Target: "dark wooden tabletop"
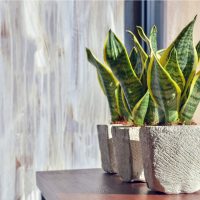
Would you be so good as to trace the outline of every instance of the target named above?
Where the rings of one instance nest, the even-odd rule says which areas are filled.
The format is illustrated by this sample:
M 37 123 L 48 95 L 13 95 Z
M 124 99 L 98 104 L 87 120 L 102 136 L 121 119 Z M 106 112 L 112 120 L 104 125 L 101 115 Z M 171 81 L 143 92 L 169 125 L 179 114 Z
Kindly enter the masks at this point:
M 81 170 L 52 171 L 38 172 L 36 176 L 37 181 L 37 185 L 41 192 L 43 196 L 46 200 L 200 200 L 200 191 L 192 194 L 167 195 L 150 191 L 147 187 L 145 183 L 123 183 L 117 175 L 110 175 L 105 173 L 100 169 L 83 169 Z

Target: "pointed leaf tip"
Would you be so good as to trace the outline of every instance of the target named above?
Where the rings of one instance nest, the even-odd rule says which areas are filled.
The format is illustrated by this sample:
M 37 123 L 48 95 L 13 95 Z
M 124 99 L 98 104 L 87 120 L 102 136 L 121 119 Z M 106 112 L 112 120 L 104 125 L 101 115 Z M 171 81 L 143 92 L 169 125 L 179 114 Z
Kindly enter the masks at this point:
M 196 23 L 197 15 L 195 15 L 194 19 L 189 23 L 194 25 L 195 21 Z
M 120 40 L 114 33 L 113 36 L 109 34 L 109 38 L 106 42 L 104 46 L 104 57 L 106 61 L 106 62 L 112 71 L 113 73 L 119 81 L 123 89 L 129 106 L 131 110 L 132 110 L 136 103 L 142 96 L 144 91 L 141 82 L 132 68 L 128 55 L 127 51 L 125 47 Z
M 86 51 L 88 61 L 91 54 L 91 52 L 86 46 Z
M 152 30 L 155 30 L 157 33 L 157 29 L 156 25 L 153 25 Z
M 92 63 L 94 59 L 94 55 L 93 57 L 91 50 L 88 48 L 86 48 L 87 60 L 91 63 Z
M 132 35 L 133 35 L 132 31 L 127 29 L 126 28 L 126 32 L 131 34 Z
M 85 49 L 87 53 L 90 52 L 89 48 L 86 47 Z
M 135 35 L 132 31 L 128 30 L 125 31 L 132 35 L 133 39 L 134 41 L 136 37 Z
M 138 40 L 137 39 L 135 35 L 132 31 L 128 30 L 125 31 L 132 35 L 133 39 L 134 42 Z
M 143 30 L 141 26 L 136 26 L 136 29 Z
M 108 32 L 108 35 L 114 35 L 114 33 L 111 28 L 110 28 Z
M 193 30 L 195 22 L 197 16 L 195 16 L 194 19 L 187 24 L 178 35 L 176 38 L 165 51 L 162 55 L 160 59 L 160 63 L 164 66 L 166 63 L 169 57 L 169 54 L 172 48 L 175 46 L 177 52 L 178 58 L 178 62 L 182 72 L 187 82 L 192 71 L 193 72 L 195 70 L 197 63 L 196 65 L 197 59 L 196 52 L 194 51 L 193 42 Z

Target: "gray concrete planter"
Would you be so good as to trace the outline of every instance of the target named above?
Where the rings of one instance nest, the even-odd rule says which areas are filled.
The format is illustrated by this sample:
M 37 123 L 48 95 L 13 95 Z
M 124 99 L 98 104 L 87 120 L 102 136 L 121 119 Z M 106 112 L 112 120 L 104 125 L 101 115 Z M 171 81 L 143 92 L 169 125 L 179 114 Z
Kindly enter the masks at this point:
M 122 180 L 127 182 L 134 181 L 144 181 L 143 165 L 142 158 L 141 147 L 139 139 L 139 133 L 140 127 L 127 127 L 123 126 L 121 127 L 112 127 L 113 144 L 114 146 L 116 158 L 118 173 Z
M 142 152 L 144 167 L 144 171 L 146 180 L 148 187 L 152 190 L 163 192 L 169 194 L 188 193 L 192 193 L 200 190 L 200 126 L 194 125 L 188 126 L 152 126 L 142 127 L 140 130 L 140 139 L 142 147 Z
M 97 125 L 98 134 L 99 144 L 101 155 L 101 161 L 103 170 L 108 173 L 115 173 L 117 172 L 116 165 L 115 153 L 114 152 L 113 144 L 111 131 L 111 127 L 116 125 Z

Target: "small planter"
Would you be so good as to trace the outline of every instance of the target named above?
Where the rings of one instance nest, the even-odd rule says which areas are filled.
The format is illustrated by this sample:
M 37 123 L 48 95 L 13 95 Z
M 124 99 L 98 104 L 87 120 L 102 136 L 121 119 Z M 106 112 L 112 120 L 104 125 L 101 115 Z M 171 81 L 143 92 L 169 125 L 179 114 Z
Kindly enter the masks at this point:
M 114 151 L 112 138 L 111 129 L 112 126 L 116 126 L 114 125 L 97 125 L 98 134 L 99 144 L 101 154 L 101 158 L 102 166 L 103 170 L 108 173 L 116 173 L 117 171 L 116 167 L 116 163 Z
M 115 149 L 116 158 L 118 173 L 122 180 L 127 182 L 134 181 L 144 181 L 143 166 L 142 158 L 141 147 L 139 139 L 139 133 L 140 127 L 112 127 L 112 132 L 114 149 Z
M 142 127 L 140 130 L 140 139 L 142 147 L 142 152 L 144 167 L 144 171 L 147 184 L 150 189 L 153 190 L 170 194 L 187 193 L 191 193 L 200 190 L 200 126 L 191 125 L 187 126 L 181 125 L 183 126 L 156 126 Z

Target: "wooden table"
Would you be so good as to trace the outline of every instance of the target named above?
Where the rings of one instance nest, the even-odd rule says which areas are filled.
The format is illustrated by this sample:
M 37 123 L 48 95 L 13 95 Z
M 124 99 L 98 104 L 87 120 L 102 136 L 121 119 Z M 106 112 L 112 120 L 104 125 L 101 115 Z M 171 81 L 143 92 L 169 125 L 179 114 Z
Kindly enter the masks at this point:
M 44 199 L 49 200 L 200 200 L 200 191 L 192 194 L 167 195 L 150 191 L 147 187 L 145 183 L 123 183 L 117 175 L 110 175 L 105 173 L 100 169 L 83 169 L 81 170 L 52 171 L 38 172 L 36 176 L 37 181 L 37 185 L 41 192 Z

